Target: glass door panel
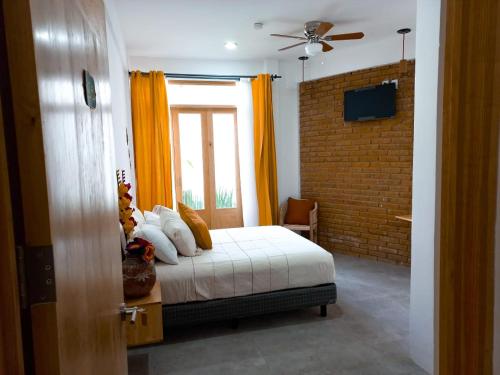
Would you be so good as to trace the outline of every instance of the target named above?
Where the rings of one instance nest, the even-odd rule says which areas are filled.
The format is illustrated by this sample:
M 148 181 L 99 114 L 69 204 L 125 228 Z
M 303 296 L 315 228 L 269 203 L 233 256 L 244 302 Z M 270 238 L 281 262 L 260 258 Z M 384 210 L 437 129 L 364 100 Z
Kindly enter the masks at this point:
M 236 154 L 237 150 L 235 132 L 235 117 L 233 113 L 214 113 L 212 116 L 213 132 L 213 146 L 214 158 L 215 180 L 215 209 L 233 208 L 237 208 L 237 175 L 236 162 L 237 158 Z
M 205 207 L 204 186 L 204 177 L 202 123 L 202 117 L 200 113 L 179 113 L 178 118 L 180 152 L 181 184 L 182 202 L 195 210 L 203 210 Z
M 211 229 L 234 227 L 239 227 L 243 225 L 239 168 L 236 110 L 232 108 L 217 108 L 186 106 L 171 108 L 174 145 L 174 168 L 176 199 L 196 210 Z

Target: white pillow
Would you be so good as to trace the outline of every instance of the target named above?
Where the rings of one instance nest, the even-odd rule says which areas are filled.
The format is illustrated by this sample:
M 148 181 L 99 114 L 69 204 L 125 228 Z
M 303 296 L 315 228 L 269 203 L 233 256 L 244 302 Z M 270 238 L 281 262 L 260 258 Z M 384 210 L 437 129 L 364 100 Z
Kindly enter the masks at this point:
M 162 214 L 160 213 L 166 211 L 171 213 L 175 213 L 177 212 L 167 207 L 160 205 L 155 205 L 152 212 L 158 215 Z
M 154 225 L 158 227 L 161 227 L 160 216 L 152 212 L 148 211 L 144 211 L 145 223 Z
M 155 248 L 155 256 L 160 260 L 165 263 L 170 264 L 177 265 L 178 263 L 177 251 L 174 245 L 169 239 L 161 230 L 160 228 L 154 225 L 150 224 L 143 224 L 139 230 L 135 234 L 136 237 L 139 237 L 147 240 L 153 244 Z
M 136 207 L 132 205 L 131 206 L 134 210 L 132 214 L 132 216 L 135 220 L 137 223 L 137 227 L 141 227 L 146 221 L 144 216 L 140 210 Z
M 180 254 L 186 256 L 195 256 L 197 248 L 195 239 L 190 229 L 187 225 L 181 218 L 179 214 L 174 211 L 165 208 L 160 211 L 160 221 L 162 230 L 174 244 Z

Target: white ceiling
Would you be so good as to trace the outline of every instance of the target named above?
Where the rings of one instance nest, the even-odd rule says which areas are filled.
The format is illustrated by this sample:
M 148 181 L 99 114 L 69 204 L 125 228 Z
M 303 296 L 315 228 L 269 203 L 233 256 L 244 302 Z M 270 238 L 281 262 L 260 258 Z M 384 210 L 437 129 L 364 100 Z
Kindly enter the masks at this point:
M 294 48 L 285 52 L 278 52 L 277 49 L 295 43 L 294 39 L 271 38 L 270 33 L 302 35 L 303 23 L 311 20 L 330 21 L 336 25 L 328 34 L 363 31 L 366 38 L 356 41 L 332 42 L 336 50 L 328 53 L 340 53 L 341 49 L 364 43 L 371 43 L 387 38 L 393 38 L 397 29 L 405 27 L 415 29 L 416 17 L 416 0 L 208 0 L 115 0 L 115 5 L 124 35 L 129 56 L 139 56 L 202 59 L 234 59 L 295 58 L 304 54 L 303 47 Z M 229 40 L 236 41 L 239 49 L 230 52 L 224 48 L 224 42 Z M 256 22 L 262 22 L 265 26 L 260 30 L 255 30 L 252 25 Z

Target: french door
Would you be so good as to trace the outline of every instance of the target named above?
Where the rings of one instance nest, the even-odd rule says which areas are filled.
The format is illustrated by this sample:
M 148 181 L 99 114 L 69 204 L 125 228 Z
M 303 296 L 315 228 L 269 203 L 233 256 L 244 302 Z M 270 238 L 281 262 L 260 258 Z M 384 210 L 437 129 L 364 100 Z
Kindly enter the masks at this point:
M 239 168 L 236 109 L 231 107 L 218 108 L 196 107 L 191 106 L 181 107 L 176 106 L 171 108 L 174 142 L 174 162 L 176 199 L 196 210 L 211 229 L 235 227 L 243 226 Z

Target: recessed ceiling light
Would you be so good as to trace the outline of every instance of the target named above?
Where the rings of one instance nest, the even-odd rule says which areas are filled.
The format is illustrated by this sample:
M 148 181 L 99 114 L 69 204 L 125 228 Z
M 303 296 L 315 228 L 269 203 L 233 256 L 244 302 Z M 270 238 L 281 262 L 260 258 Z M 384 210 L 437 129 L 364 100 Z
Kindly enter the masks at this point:
M 233 41 L 226 41 L 224 45 L 226 49 L 233 50 L 237 48 L 237 43 Z

